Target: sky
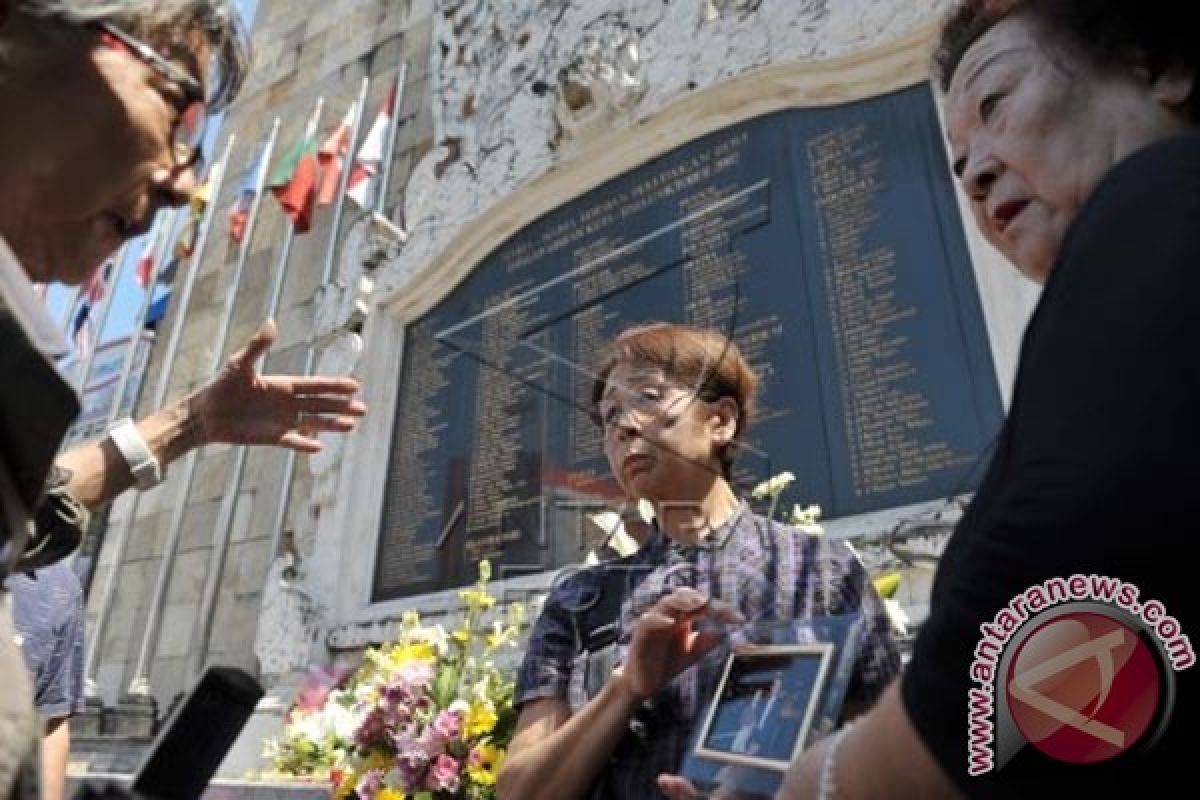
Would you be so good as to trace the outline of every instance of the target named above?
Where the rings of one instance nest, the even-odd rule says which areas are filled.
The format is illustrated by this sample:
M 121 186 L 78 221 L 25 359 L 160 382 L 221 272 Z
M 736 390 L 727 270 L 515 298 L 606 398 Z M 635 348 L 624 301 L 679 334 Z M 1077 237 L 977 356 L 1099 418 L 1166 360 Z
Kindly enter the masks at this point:
M 98 310 L 92 311 L 93 335 L 98 343 L 129 336 L 136 326 L 144 292 L 135 280 L 135 265 L 141 256 L 142 246 L 152 237 L 148 235 L 134 240 L 128 250 L 105 328 L 101 333 L 95 330 L 99 315 Z M 48 304 L 52 318 L 62 322 L 70 342 L 69 314 L 74 305 L 77 292 L 76 288 L 53 285 L 48 293 Z M 210 119 L 206 132 L 204 151 L 210 164 L 217 149 L 224 115 L 218 115 Z M 248 27 L 252 25 L 259 0 L 237 0 L 234 4 L 240 12 Z M 155 287 L 155 299 L 164 291 L 164 287 Z M 183 269 L 179 273 L 178 280 L 182 280 Z

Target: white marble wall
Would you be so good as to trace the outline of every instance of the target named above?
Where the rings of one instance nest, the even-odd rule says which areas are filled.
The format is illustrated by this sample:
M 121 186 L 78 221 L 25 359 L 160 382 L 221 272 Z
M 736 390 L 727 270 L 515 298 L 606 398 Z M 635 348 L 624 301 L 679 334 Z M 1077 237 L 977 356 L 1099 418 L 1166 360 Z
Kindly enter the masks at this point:
M 368 604 L 405 320 L 399 307 L 427 306 L 452 287 L 421 274 L 469 226 L 509 199 L 514 192 L 575 161 L 595 138 L 615 130 L 635 129 L 678 102 L 726 81 L 766 67 L 853 54 L 892 41 L 934 21 L 951 0 L 620 0 L 435 0 L 430 88 L 435 127 L 434 148 L 416 167 L 407 190 L 403 222 L 409 237 L 375 274 L 361 360 L 346 349 L 345 363 L 365 379 L 365 398 L 374 410 L 362 428 L 335 456 L 319 462 L 322 475 L 302 539 L 304 608 L 305 632 L 317 624 L 336 647 L 352 647 L 387 635 L 387 623 L 402 607 L 448 608 L 455 603 L 449 594 L 376 605 Z M 1001 387 L 1007 399 L 1019 338 L 1036 293 L 1000 261 L 966 223 Z M 833 525 L 833 533 L 876 533 L 923 509 L 905 509 Z M 360 275 L 352 254 L 344 266 L 343 288 L 355 285 Z

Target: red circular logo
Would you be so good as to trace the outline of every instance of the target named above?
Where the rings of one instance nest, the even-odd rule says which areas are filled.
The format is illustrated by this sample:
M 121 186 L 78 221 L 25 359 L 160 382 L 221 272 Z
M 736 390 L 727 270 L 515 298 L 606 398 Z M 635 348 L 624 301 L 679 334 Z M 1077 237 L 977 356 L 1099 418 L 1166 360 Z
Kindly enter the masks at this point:
M 1136 632 L 1116 619 L 1096 612 L 1073 612 L 1060 615 L 1038 627 L 1022 642 L 1009 666 L 1006 687 L 1012 719 L 1026 740 L 1043 753 L 1057 760 L 1087 765 L 1113 758 L 1135 746 L 1156 719 L 1162 690 L 1156 656 Z

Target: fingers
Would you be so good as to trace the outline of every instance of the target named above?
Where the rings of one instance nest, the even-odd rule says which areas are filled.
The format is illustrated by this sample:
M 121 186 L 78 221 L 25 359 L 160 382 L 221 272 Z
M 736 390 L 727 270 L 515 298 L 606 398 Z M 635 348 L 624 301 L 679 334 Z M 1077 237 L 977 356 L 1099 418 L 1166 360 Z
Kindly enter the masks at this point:
M 277 326 L 272 318 L 263 322 L 249 341 L 242 349 L 232 356 L 230 360 L 239 364 L 254 363 L 267 352 L 277 338 L 278 334 Z
M 744 617 L 734 608 L 727 603 L 718 599 L 710 601 L 707 595 L 691 587 L 683 587 L 674 590 L 660 599 L 654 607 L 656 611 L 683 619 L 704 617 L 732 624 L 740 624 L 745 622 Z
M 296 430 L 302 434 L 308 435 L 317 432 L 324 432 L 345 433 L 355 429 L 359 416 L 341 415 L 335 416 L 314 414 L 301 412 L 297 415 L 295 426 Z
M 294 450 L 301 453 L 312 454 L 320 451 L 323 447 L 322 443 L 317 439 L 295 431 L 291 431 L 283 435 L 279 440 L 278 444 L 283 447 Z
M 351 397 L 343 395 L 313 395 L 294 398 L 293 404 L 297 412 L 309 415 L 327 415 L 334 414 L 355 417 L 362 417 L 366 412 L 366 407 L 364 403 Z
M 676 775 L 668 775 L 664 774 L 657 777 L 657 783 L 659 791 L 670 800 L 698 800 L 702 797 L 689 780 Z
M 705 611 L 709 603 L 708 596 L 697 590 L 687 587 L 678 588 L 663 596 L 654 607 L 654 610 L 682 618 L 701 614 Z
M 290 376 L 264 376 L 264 380 L 273 381 L 287 381 L 291 392 L 296 395 L 344 395 L 357 393 L 361 387 L 360 383 L 353 378 L 341 376 L 314 376 L 310 377 Z

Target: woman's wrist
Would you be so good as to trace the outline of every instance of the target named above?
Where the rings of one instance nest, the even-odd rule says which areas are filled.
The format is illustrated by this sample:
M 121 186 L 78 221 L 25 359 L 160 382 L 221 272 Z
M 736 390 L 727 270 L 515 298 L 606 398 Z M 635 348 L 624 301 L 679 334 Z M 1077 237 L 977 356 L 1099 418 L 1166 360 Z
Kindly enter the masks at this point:
M 610 679 L 608 685 L 618 700 L 626 704 L 631 708 L 635 708 L 646 699 L 635 689 L 633 683 L 622 667 L 618 666 L 614 670 Z

